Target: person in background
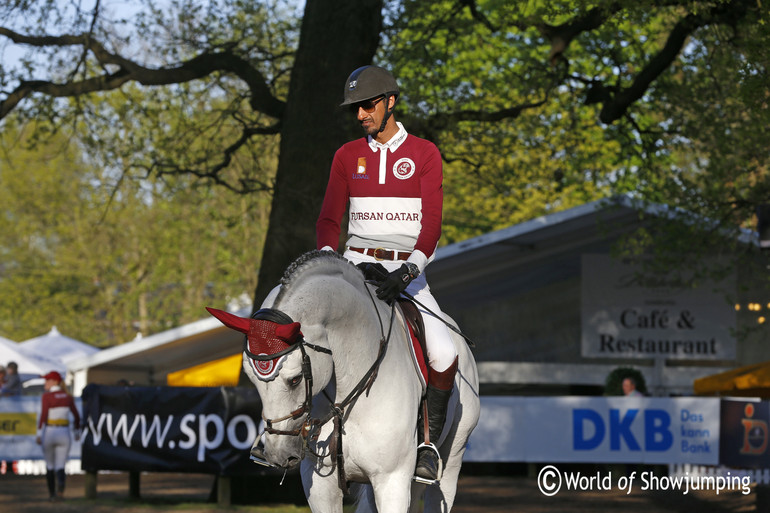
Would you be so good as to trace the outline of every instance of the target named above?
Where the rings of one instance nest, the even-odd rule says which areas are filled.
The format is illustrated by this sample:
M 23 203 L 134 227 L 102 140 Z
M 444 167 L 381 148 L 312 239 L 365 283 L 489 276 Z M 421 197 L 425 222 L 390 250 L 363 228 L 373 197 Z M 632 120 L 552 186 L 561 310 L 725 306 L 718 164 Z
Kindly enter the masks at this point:
M 54 370 L 43 376 L 45 380 L 45 392 L 42 396 L 41 410 L 38 425 L 37 443 L 42 445 L 47 470 L 46 477 L 50 501 L 62 500 L 65 487 L 65 466 L 71 445 L 70 424 L 70 412 L 73 419 L 75 440 L 79 440 L 80 426 L 80 416 L 73 399 L 64 386 L 61 375 Z
M 7 364 L 5 380 L 2 387 L 2 396 L 16 396 L 21 395 L 22 389 L 22 384 L 18 372 L 18 366 L 16 362 L 12 361 Z
M 2 394 L 6 378 L 6 370 L 5 366 L 1 365 L 0 366 L 0 396 L 2 396 Z
M 622 389 L 625 396 L 630 397 L 640 397 L 644 395 L 637 390 L 637 384 L 635 379 L 631 377 L 626 377 L 622 382 Z

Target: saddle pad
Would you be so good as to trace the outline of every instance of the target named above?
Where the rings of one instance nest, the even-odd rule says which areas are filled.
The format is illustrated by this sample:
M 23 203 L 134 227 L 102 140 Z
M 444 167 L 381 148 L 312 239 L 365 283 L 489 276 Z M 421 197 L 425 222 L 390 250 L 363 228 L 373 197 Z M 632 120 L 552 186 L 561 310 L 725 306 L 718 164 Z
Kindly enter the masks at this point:
M 424 354 L 423 349 L 419 341 L 415 335 L 410 323 L 404 319 L 404 323 L 408 332 L 411 343 L 407 344 L 409 348 L 416 371 L 420 379 L 423 390 L 427 388 L 428 370 L 426 362 L 426 358 Z

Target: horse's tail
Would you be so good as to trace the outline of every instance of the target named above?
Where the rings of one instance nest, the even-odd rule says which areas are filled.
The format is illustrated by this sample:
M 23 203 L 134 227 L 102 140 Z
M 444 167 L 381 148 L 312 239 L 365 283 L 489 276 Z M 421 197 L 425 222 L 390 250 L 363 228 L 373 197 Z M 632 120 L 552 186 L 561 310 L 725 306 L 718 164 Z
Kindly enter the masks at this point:
M 353 483 L 351 486 L 351 494 L 354 497 L 355 513 L 376 513 L 377 511 L 373 491 L 373 487 L 369 484 Z

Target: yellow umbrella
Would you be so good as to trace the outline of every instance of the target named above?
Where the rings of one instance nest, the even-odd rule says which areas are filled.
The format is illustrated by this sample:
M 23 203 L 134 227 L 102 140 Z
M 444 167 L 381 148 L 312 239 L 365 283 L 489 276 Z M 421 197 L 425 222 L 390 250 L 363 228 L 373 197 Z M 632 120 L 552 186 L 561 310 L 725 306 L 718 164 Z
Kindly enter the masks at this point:
M 695 380 L 693 386 L 696 395 L 737 396 L 750 397 L 770 398 L 770 361 L 767 361 L 734 369 Z

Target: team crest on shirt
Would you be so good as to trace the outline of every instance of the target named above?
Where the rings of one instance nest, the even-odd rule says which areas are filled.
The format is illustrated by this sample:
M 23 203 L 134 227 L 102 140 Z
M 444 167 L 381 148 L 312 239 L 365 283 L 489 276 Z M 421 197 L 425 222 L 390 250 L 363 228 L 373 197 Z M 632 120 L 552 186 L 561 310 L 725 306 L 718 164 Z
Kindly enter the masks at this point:
M 413 176 L 416 170 L 415 163 L 409 158 L 405 157 L 400 159 L 394 164 L 393 169 L 393 173 L 396 178 L 403 180 L 407 179 Z
M 352 177 L 354 180 L 359 179 L 363 179 L 368 180 L 369 178 L 366 167 L 366 157 L 359 157 L 358 160 L 355 173 L 353 173 Z

